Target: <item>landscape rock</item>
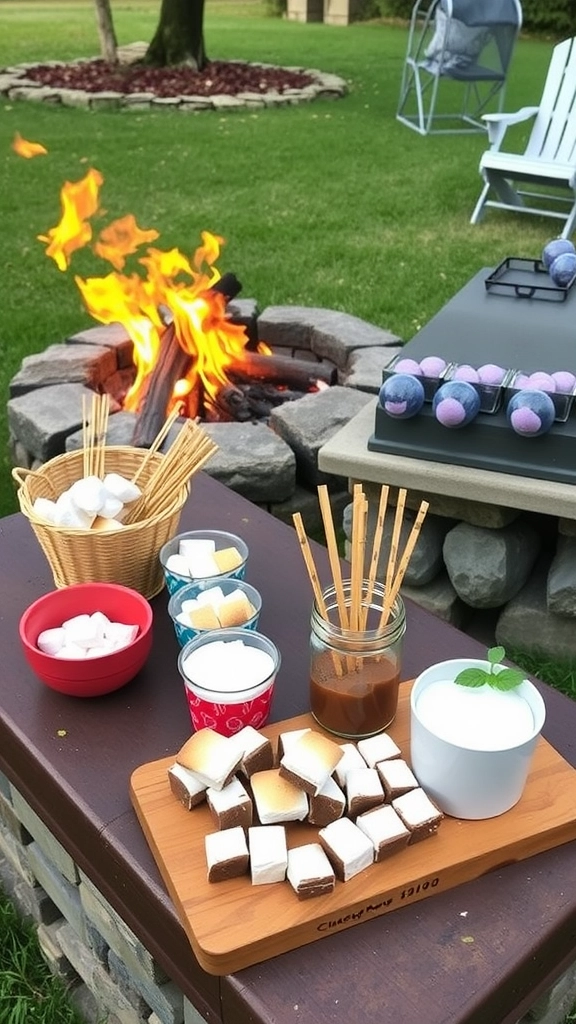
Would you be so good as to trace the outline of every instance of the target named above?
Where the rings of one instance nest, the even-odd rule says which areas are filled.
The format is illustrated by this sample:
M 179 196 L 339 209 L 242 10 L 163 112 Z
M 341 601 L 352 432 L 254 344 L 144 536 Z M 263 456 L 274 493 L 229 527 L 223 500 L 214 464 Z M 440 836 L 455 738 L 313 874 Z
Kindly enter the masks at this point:
M 443 553 L 447 572 L 456 592 L 465 603 L 474 608 L 494 608 L 503 605 L 514 597 L 526 582 L 539 553 L 540 539 L 536 530 L 523 518 L 499 530 L 477 527 L 461 522 L 448 532 L 444 541 Z

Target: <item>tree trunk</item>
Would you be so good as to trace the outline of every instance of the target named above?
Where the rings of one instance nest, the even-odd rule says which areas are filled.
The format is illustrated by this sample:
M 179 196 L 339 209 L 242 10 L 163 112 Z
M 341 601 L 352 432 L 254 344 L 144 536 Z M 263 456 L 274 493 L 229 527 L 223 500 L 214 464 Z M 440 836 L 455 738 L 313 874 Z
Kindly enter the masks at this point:
M 145 63 L 163 67 L 169 65 L 186 64 L 199 71 L 205 67 L 208 59 L 204 48 L 203 27 L 204 0 L 162 0 L 159 25 L 144 57 Z
M 104 60 L 111 63 L 117 63 L 117 41 L 111 11 L 110 0 L 95 0 L 96 4 L 96 13 L 101 53 Z

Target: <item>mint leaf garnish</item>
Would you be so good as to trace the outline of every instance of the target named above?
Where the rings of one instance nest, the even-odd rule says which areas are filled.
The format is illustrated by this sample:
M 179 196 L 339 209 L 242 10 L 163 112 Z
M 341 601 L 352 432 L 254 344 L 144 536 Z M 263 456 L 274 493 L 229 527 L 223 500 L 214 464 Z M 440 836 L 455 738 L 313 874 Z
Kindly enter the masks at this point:
M 463 669 L 455 678 L 454 683 L 472 688 L 478 688 L 486 684 L 495 689 L 502 691 L 510 691 L 520 685 L 525 679 L 525 675 L 521 670 L 501 667 L 497 673 L 494 668 L 501 663 L 505 656 L 505 648 L 498 646 L 487 650 L 487 659 L 490 667 L 488 671 L 479 667 Z
M 481 687 L 487 682 L 490 677 L 488 672 L 480 668 L 468 668 L 459 673 L 454 681 L 460 685 L 475 688 Z
M 490 677 L 490 685 L 494 688 L 503 691 L 508 691 L 513 689 L 520 685 L 525 679 L 524 673 L 518 670 L 507 668 L 495 674 Z

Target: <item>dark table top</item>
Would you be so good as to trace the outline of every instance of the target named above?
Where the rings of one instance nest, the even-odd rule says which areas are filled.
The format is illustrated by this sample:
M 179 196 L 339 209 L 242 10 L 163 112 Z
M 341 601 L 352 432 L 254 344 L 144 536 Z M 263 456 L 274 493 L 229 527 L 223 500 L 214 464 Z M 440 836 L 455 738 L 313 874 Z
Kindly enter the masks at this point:
M 380 1020 L 435 1024 L 512 1024 L 573 958 L 576 939 L 575 843 L 493 872 L 477 880 L 224 978 L 209 977 L 197 964 L 130 804 L 128 784 L 131 771 L 141 764 L 174 753 L 190 734 L 190 722 L 176 662 L 178 647 L 166 609 L 166 591 L 154 599 L 154 645 L 148 664 L 136 680 L 113 695 L 84 701 L 57 694 L 40 685 L 24 661 L 17 640 L 18 618 L 31 601 L 53 587 L 50 570 L 25 518 L 19 514 L 0 521 L 0 648 L 3 654 L 0 687 L 0 767 L 184 993 L 211 1021 L 220 1018 L 227 1024 L 316 1024 L 320 1019 L 368 1024 Z M 277 643 L 283 658 L 274 698 L 272 719 L 284 719 L 307 711 L 310 585 L 293 530 L 207 476 L 199 474 L 181 518 L 181 530 L 209 526 L 239 533 L 250 547 L 247 577 L 264 595 L 259 628 Z M 404 675 L 408 679 L 435 661 L 457 656 L 482 656 L 485 650 L 476 642 L 408 601 Z M 540 683 L 547 704 L 546 738 L 576 766 L 576 704 Z M 314 547 L 321 578 L 330 580 L 325 549 Z

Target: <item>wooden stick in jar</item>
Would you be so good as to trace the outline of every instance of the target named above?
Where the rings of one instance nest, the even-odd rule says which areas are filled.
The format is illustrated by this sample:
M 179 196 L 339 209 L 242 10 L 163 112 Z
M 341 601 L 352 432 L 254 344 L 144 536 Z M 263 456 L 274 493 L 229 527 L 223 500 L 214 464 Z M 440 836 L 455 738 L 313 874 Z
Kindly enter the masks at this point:
M 386 598 L 393 584 L 393 580 L 395 571 L 404 512 L 406 497 L 407 493 L 406 489 L 401 488 L 398 493 L 391 543 L 386 573 L 385 584 Z
M 369 572 L 367 589 L 364 601 L 362 627 L 365 630 L 370 606 L 372 600 L 378 567 L 387 507 L 389 492 L 389 485 L 384 485 L 381 489 L 370 565 Z
M 337 599 L 341 627 L 348 628 L 349 622 L 349 617 L 344 594 L 340 561 L 327 485 L 319 485 L 317 490 L 327 545 L 329 558 Z
M 363 512 L 363 504 L 364 498 L 361 484 L 355 484 L 353 492 L 352 533 L 351 544 L 351 563 L 350 628 L 357 632 L 360 627 L 360 617 L 361 597 L 363 578 L 363 557 L 364 551 L 362 539 L 362 531 L 364 519 Z M 365 530 L 364 532 L 364 546 L 365 544 Z
M 328 614 L 319 579 L 307 536 L 304 527 L 301 514 L 297 512 L 292 517 L 312 587 L 316 603 L 323 618 L 329 622 Z M 335 651 L 332 651 L 332 660 L 337 677 L 341 677 L 343 673 L 342 665 Z
M 384 628 L 387 624 L 391 609 L 398 595 L 412 554 L 418 539 L 419 534 L 425 517 L 429 507 L 429 502 L 422 501 L 416 518 L 404 549 L 400 563 L 392 584 L 390 590 L 387 589 L 386 596 L 380 619 L 379 628 Z

